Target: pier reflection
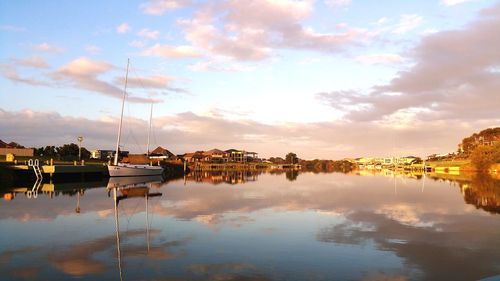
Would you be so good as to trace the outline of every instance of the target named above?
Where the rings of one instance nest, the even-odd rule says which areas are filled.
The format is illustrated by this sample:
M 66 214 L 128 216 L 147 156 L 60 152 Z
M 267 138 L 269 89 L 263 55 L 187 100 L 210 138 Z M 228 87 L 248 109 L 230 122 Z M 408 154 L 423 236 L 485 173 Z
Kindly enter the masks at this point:
M 242 184 L 248 182 L 254 182 L 258 180 L 258 176 L 264 172 L 263 170 L 220 170 L 218 171 L 214 170 L 209 171 L 196 171 L 188 174 L 185 178 L 186 181 L 192 181 L 202 183 L 218 184 L 222 183 L 235 184 Z

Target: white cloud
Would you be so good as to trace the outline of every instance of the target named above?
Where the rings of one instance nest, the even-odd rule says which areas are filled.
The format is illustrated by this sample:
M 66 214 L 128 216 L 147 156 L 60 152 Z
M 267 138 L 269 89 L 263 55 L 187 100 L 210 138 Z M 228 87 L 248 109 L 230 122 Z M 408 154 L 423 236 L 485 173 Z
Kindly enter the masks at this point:
M 40 44 L 32 45 L 32 47 L 33 49 L 39 51 L 53 53 L 60 53 L 64 51 L 62 48 L 45 42 Z
M 116 28 L 116 32 L 121 33 L 126 33 L 131 30 L 130 26 L 126 23 L 123 23 L 119 25 Z
M 324 3 L 329 6 L 334 8 L 341 7 L 345 7 L 350 5 L 351 4 L 351 0 L 325 0 Z
M 141 53 L 141 55 L 146 56 L 153 56 L 171 58 L 197 57 L 201 54 L 194 48 L 190 46 L 172 46 L 166 45 L 156 44 L 148 48 Z
M 140 49 L 144 48 L 145 44 L 143 41 L 137 40 L 135 40 L 131 42 L 130 41 L 129 46 Z
M 413 14 L 411 15 L 401 15 L 400 17 L 400 21 L 397 25 L 392 32 L 393 33 L 398 34 L 402 34 L 412 30 L 416 28 L 422 23 L 423 19 L 422 17 L 418 15 Z
M 94 45 L 86 45 L 85 48 L 86 51 L 91 54 L 98 54 L 100 52 L 100 48 Z
M 467 2 L 472 1 L 474 0 L 442 0 L 441 3 L 446 6 L 453 6 Z
M 284 49 L 291 49 L 312 50 L 324 52 L 338 52 L 348 45 L 363 42 L 370 38 L 369 33 L 363 29 L 346 27 L 342 32 L 332 33 L 320 33 L 311 28 L 303 26 L 303 22 L 313 13 L 313 1 L 269 1 L 263 0 L 249 1 L 237 0 L 228 2 L 218 2 L 206 4 L 195 14 L 194 18 L 187 20 L 180 20 L 179 23 L 184 30 L 186 38 L 194 47 L 205 50 L 207 54 L 214 56 L 222 56 L 243 61 L 253 61 L 266 59 L 273 55 L 273 50 Z
M 192 2 L 189 0 L 151 0 L 147 2 L 140 5 L 140 8 L 143 12 L 144 13 L 152 15 L 163 15 L 165 12 L 173 10 L 184 7 L 190 4 Z
M 26 28 L 17 26 L 9 25 L 0 25 L 0 30 L 14 32 L 22 32 L 26 31 Z
M 395 63 L 402 62 L 403 58 L 400 56 L 396 54 L 373 54 L 369 55 L 361 56 L 356 57 L 356 60 L 363 63 L 368 64 L 380 64 Z
M 146 28 L 141 30 L 137 33 L 138 36 L 143 37 L 149 39 L 157 39 L 158 36 L 160 32 L 155 30 L 150 30 Z
M 45 60 L 41 57 L 37 56 L 33 56 L 28 58 L 22 59 L 13 59 L 14 63 L 21 66 L 36 68 L 48 68 L 49 66 Z
M 0 74 L 6 78 L 14 82 L 18 83 L 22 83 L 34 86 L 51 86 L 48 82 L 40 80 L 36 78 L 26 77 L 21 76 L 13 65 L 5 64 L 0 64 Z M 32 63 L 37 63 L 39 64 L 40 62 L 27 61 L 23 61 L 20 65 L 24 64 L 24 66 L 35 67 Z

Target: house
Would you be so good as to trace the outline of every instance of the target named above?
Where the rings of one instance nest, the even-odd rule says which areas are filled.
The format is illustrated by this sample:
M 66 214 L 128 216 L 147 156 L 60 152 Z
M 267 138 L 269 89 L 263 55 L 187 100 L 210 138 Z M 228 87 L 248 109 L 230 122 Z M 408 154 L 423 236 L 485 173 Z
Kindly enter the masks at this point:
M 178 157 L 168 150 L 160 146 L 157 147 L 157 148 L 150 152 L 149 156 L 153 159 L 176 160 L 178 159 Z
M 193 153 L 186 153 L 183 155 L 184 161 L 191 163 L 196 162 L 201 162 L 204 157 L 203 155 L 203 151 L 197 151 Z
M 228 161 L 231 162 L 244 162 L 245 158 L 245 151 L 233 149 L 229 149 L 224 152 L 228 153 Z
M 92 159 L 107 160 L 112 159 L 114 156 L 115 151 L 113 150 L 93 150 L 92 149 L 90 158 Z M 120 151 L 119 157 L 125 157 L 129 155 L 129 151 Z
M 208 151 L 203 152 L 203 161 L 206 162 L 219 163 L 223 163 L 228 162 L 228 153 L 224 151 L 217 149 L 213 149 Z
M 1 140 L 0 141 L 0 155 L 3 155 L 12 154 L 15 156 L 33 157 L 34 155 L 34 149 L 32 148 L 25 148 L 22 146 L 14 142 L 8 143 L 6 143 Z

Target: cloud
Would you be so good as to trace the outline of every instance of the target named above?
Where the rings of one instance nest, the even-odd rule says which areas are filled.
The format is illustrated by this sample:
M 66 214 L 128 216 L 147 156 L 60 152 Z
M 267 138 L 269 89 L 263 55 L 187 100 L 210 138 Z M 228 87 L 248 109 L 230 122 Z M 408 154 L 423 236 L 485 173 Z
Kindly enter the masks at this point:
M 495 121 L 453 122 L 453 126 L 446 122 L 424 122 L 412 121 L 409 126 L 397 127 L 375 122 L 326 122 L 305 124 L 293 123 L 271 125 L 245 119 L 241 117 L 230 120 L 221 115 L 205 116 L 188 112 L 171 115 L 156 115 L 153 121 L 156 138 L 162 146 L 167 147 L 176 154 L 203 149 L 222 148 L 243 148 L 249 151 L 256 151 L 263 157 L 282 156 L 291 151 L 298 153 L 299 157 L 307 159 L 341 159 L 345 157 L 358 157 L 364 155 L 382 156 L 389 155 L 410 155 L 425 156 L 430 154 L 454 151 L 463 137 L 484 128 L 499 124 L 500 120 Z M 12 111 L 0 110 L 0 131 L 12 139 L 26 146 L 44 146 L 50 144 L 63 144 L 85 131 L 86 145 L 90 149 L 113 147 L 113 141 L 116 137 L 115 127 L 118 122 L 115 115 L 102 120 L 94 120 L 82 118 L 73 118 L 53 113 L 30 111 Z M 127 118 L 127 131 L 147 133 L 148 120 Z M 137 143 L 124 143 L 129 150 L 137 150 Z M 142 139 L 138 143 L 145 147 L 147 139 Z M 95 128 L 89 132 L 88 128 Z
M 100 48 L 94 45 L 86 45 L 85 48 L 86 51 L 91 54 L 98 54 L 100 52 Z
M 137 40 L 135 40 L 131 42 L 130 41 L 129 46 L 140 49 L 144 48 L 145 44 L 143 41 Z
M 178 58 L 195 57 L 199 57 L 200 55 L 196 48 L 189 46 L 173 46 L 167 45 L 155 44 L 142 52 L 141 55 L 146 56 L 153 56 L 169 58 Z
M 401 15 L 400 20 L 400 21 L 395 27 L 392 33 L 397 34 L 403 34 L 416 28 L 422 23 L 423 19 L 422 17 L 418 15 L 413 14 L 411 15 Z
M 123 34 L 126 33 L 131 30 L 130 26 L 126 23 L 123 23 L 119 25 L 116 28 L 116 32 L 119 33 Z
M 14 82 L 17 82 L 26 84 L 34 86 L 47 86 L 51 85 L 48 82 L 40 80 L 35 78 L 29 77 L 24 77 L 19 74 L 17 70 L 13 65 L 7 64 L 0 64 L 0 74 L 4 77 Z M 27 61 L 23 60 L 22 59 L 21 64 L 33 64 L 34 62 L 29 60 Z M 24 65 L 27 66 L 33 67 L 33 65 Z
M 329 6 L 334 8 L 341 7 L 345 7 L 350 5 L 351 4 L 351 0 L 325 0 L 324 3 Z
M 152 15 L 162 15 L 166 12 L 169 11 L 188 6 L 192 2 L 189 0 L 151 0 L 149 1 L 141 4 L 140 7 L 143 13 L 149 14 Z
M 394 63 L 398 63 L 403 61 L 402 57 L 396 54 L 371 54 L 373 55 L 368 55 L 360 56 L 356 57 L 356 60 L 363 63 L 368 64 L 381 64 Z
M 141 30 L 137 33 L 138 36 L 143 37 L 149 39 L 157 39 L 158 35 L 159 35 L 159 31 L 154 30 L 150 30 L 146 28 Z
M 331 53 L 342 51 L 346 46 L 361 43 L 370 37 L 369 33 L 363 29 L 346 27 L 341 32 L 333 33 L 321 33 L 303 26 L 303 22 L 313 13 L 313 1 L 268 1 L 264 0 L 252 1 L 237 0 L 226 2 L 210 2 L 203 6 L 192 19 L 179 20 L 179 24 L 184 30 L 186 39 L 195 47 L 206 51 L 209 55 L 225 57 L 243 61 L 255 61 L 265 59 L 273 55 L 273 51 L 277 49 L 288 49 L 311 50 Z
M 45 42 L 36 45 L 32 45 L 32 47 L 34 50 L 51 53 L 61 53 L 65 50 L 62 48 Z
M 453 6 L 467 2 L 474 1 L 472 0 L 442 0 L 441 3 L 446 6 Z
M 26 28 L 17 26 L 9 25 L 0 25 L 0 30 L 12 32 L 22 32 L 26 31 Z
M 98 76 L 108 72 L 115 67 L 107 62 L 91 60 L 85 57 L 81 57 L 70 62 L 51 74 L 52 79 L 56 82 L 85 90 L 99 93 L 108 96 L 116 98 L 122 98 L 123 90 L 115 85 L 98 78 Z M 131 94 L 127 101 L 141 103 L 150 103 L 152 100 L 148 98 L 136 97 Z
M 132 88 L 157 89 L 167 89 L 169 85 L 175 78 L 173 77 L 161 75 L 156 75 L 152 76 L 145 76 L 129 77 L 127 83 L 128 87 Z M 115 84 L 124 84 L 124 77 L 116 77 L 115 80 Z
M 498 125 L 498 110 L 500 103 L 497 90 L 500 86 L 500 73 L 491 70 L 500 65 L 500 37 L 496 36 L 500 22 L 500 3 L 493 7 L 483 10 L 480 14 L 479 19 L 458 30 L 443 31 L 431 34 L 423 38 L 419 44 L 408 53 L 408 60 L 415 63 L 409 68 L 401 71 L 388 84 L 375 86 L 367 93 L 336 91 L 319 94 L 318 97 L 335 108 L 342 108 L 346 113 L 345 118 L 352 121 L 380 121 L 396 120 L 403 115 L 413 115 L 408 122 L 408 125 L 426 121 L 441 122 L 448 124 L 454 124 L 483 121 L 493 125 Z
M 13 62 L 17 65 L 27 67 L 43 69 L 44 68 L 49 68 L 49 66 L 45 60 L 41 57 L 37 56 L 34 56 L 30 57 L 22 59 L 13 59 Z

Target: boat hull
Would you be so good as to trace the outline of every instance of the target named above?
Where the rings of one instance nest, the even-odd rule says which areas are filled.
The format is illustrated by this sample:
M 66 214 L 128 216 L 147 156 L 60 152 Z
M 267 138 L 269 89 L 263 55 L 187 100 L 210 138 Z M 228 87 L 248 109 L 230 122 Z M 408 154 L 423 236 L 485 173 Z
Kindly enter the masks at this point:
M 159 166 L 137 165 L 119 165 L 115 166 L 108 166 L 109 177 L 119 177 L 140 176 L 144 176 L 161 175 L 163 172 L 163 168 Z

